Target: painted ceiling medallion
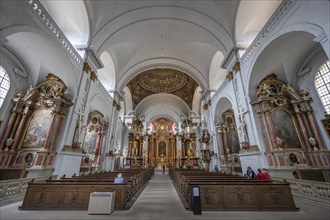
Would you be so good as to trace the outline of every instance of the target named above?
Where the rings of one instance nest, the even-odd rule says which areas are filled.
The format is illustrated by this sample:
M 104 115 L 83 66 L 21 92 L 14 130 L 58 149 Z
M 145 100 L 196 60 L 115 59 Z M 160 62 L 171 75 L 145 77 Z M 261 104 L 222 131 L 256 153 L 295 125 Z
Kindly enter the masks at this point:
M 144 72 L 138 76 L 138 80 L 140 84 L 143 88 L 152 92 L 171 92 L 176 91 L 182 88 L 186 85 L 187 82 L 187 78 L 185 74 L 181 72 L 171 69 L 155 69 Z
M 159 93 L 167 93 L 172 94 L 180 98 L 187 103 L 187 104 L 192 109 L 193 96 L 198 85 L 196 81 L 184 73 L 176 70 L 170 69 L 155 69 L 144 72 L 130 80 L 130 81 L 127 85 L 130 90 L 132 96 L 133 108 L 134 108 L 145 98 L 151 95 Z M 167 83 L 171 81 L 171 84 Z

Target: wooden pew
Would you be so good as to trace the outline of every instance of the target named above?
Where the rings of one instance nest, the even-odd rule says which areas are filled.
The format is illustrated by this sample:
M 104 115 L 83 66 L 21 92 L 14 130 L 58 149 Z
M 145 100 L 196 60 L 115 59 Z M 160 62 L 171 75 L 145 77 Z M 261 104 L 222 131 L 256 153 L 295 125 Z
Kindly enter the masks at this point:
M 91 192 L 116 192 L 115 201 L 115 210 L 125 210 L 126 204 L 127 187 L 126 184 L 115 184 L 112 182 L 105 182 L 107 181 L 99 182 L 85 182 L 81 181 L 71 182 L 62 182 L 35 183 L 31 182 L 28 184 L 28 188 L 21 207 L 19 207 L 23 210 L 87 210 Z
M 202 210 L 207 211 L 297 211 L 299 210 L 295 205 L 288 183 L 280 182 L 272 182 L 272 183 L 261 181 L 255 181 L 251 182 L 242 182 L 238 183 L 232 182 L 219 182 L 215 183 L 199 182 L 189 183 L 187 203 L 193 208 L 192 189 L 196 185 L 200 187 L 201 202 Z
M 241 176 L 224 174 L 213 173 L 202 171 L 190 171 L 173 169 L 169 171 L 174 184 L 188 205 L 188 209 L 194 207 L 192 193 L 194 187 L 198 186 L 200 190 L 201 206 L 203 211 L 299 211 L 296 207 L 289 187 L 289 183 L 269 180 L 267 181 L 251 180 Z
M 55 180 L 49 179 L 41 183 L 29 182 L 27 190 L 22 205 L 19 209 L 26 210 L 87 210 L 89 202 L 90 194 L 93 192 L 116 192 L 115 203 L 115 210 L 124 210 L 127 208 L 127 204 L 132 198 L 148 181 L 154 173 L 153 168 L 132 172 L 127 172 L 131 179 L 125 179 L 124 184 L 115 184 L 114 179 L 117 175 L 117 173 L 105 173 L 105 172 L 87 175 L 83 175 L 83 177 L 78 177 L 68 178 L 64 177 L 59 180 Z

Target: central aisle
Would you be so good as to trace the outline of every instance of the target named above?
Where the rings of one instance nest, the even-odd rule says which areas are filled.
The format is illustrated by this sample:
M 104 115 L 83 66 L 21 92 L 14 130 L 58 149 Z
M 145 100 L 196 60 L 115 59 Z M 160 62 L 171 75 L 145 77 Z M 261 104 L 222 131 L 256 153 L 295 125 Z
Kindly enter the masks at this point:
M 155 174 L 152 178 L 149 183 L 138 198 L 133 205 L 128 211 L 120 212 L 114 212 L 111 216 L 111 218 L 126 219 L 176 219 L 191 218 L 193 215 L 191 211 L 186 211 L 176 191 L 168 174 L 163 175 L 159 174 L 158 170 L 155 170 Z

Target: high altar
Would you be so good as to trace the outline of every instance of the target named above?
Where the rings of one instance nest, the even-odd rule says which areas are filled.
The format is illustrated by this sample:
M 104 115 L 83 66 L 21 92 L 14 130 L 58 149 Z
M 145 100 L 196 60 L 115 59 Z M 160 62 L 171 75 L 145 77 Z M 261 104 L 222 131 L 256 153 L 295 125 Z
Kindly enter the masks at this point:
M 176 165 L 177 161 L 176 139 L 176 135 L 172 131 L 173 122 L 163 118 L 161 118 L 153 123 L 155 130 L 149 134 L 148 139 L 148 163 L 153 166 L 161 165 L 174 166 Z

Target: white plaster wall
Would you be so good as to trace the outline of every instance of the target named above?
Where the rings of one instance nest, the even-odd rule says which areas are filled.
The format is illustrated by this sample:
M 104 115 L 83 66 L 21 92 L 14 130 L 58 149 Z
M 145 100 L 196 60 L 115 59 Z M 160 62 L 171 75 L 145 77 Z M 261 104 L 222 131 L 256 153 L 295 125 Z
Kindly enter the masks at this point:
M 79 175 L 80 167 L 82 156 L 82 154 L 72 153 L 67 152 L 63 152 L 58 155 L 57 156 L 57 161 L 53 175 L 57 175 L 57 179 L 59 179 L 64 175 L 66 175 L 66 177 L 70 177 L 75 174 L 78 175 Z

